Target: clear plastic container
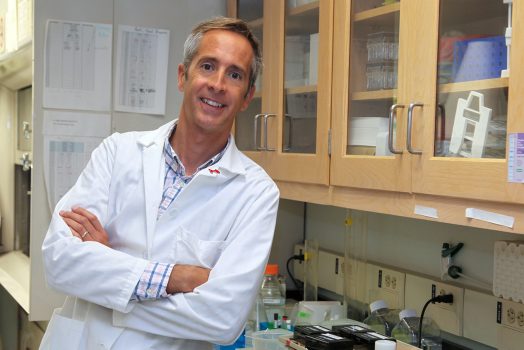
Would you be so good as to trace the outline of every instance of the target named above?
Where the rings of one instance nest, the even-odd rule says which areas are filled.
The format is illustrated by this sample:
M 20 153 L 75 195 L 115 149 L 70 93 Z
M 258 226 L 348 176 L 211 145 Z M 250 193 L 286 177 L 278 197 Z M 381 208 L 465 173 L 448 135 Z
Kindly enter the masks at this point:
M 368 34 L 367 43 L 367 49 L 368 55 L 367 59 L 368 63 L 373 63 L 385 60 L 398 60 L 398 38 L 396 38 L 395 34 L 391 32 L 377 32 Z
M 389 61 L 380 61 L 382 62 L 369 63 L 366 67 L 366 79 L 367 77 L 366 86 L 367 90 L 371 90 L 390 89 L 396 88 L 397 84 L 397 78 L 396 71 L 395 62 Z
M 285 295 L 282 295 L 281 286 L 281 278 L 278 274 L 278 265 L 274 264 L 267 264 L 263 280 L 260 291 L 260 295 L 262 302 L 265 306 L 270 306 L 274 305 L 281 306 L 285 304 Z
M 282 319 L 282 317 L 285 313 L 285 291 L 285 282 L 283 277 L 278 274 L 278 265 L 274 264 L 267 264 L 262 284 L 258 296 L 256 305 L 257 329 L 262 330 L 269 328 L 277 328 Z
M 283 329 L 275 329 L 273 330 L 268 330 L 255 332 L 250 335 L 252 345 L 254 350 L 285 350 L 288 348 L 278 338 L 285 337 L 290 338 L 294 333 Z
M 393 328 L 398 321 L 397 317 L 395 316 L 396 312 L 390 310 L 384 300 L 378 300 L 370 303 L 370 315 L 363 320 L 363 323 L 369 326 L 370 328 L 379 333 L 387 336 L 391 336 L 391 332 Z
M 397 340 L 416 346 L 418 345 L 419 327 L 420 317 L 418 317 L 415 310 L 410 309 L 406 309 L 401 311 L 399 315 L 400 319 L 399 323 L 393 328 L 391 335 Z M 433 320 L 427 317 L 424 317 L 422 328 L 422 340 L 421 345 L 422 349 L 431 350 L 442 350 L 442 341 L 439 328 Z

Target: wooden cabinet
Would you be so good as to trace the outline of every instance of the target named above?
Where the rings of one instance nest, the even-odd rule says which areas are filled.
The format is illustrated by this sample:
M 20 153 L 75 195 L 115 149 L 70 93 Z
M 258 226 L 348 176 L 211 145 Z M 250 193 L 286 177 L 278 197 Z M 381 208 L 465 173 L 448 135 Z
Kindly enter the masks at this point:
M 508 5 L 502 2 L 463 0 L 419 1 L 415 0 L 387 1 L 352 0 L 335 2 L 333 74 L 333 145 L 331 185 L 524 204 L 524 189 L 522 184 L 508 183 L 508 158 L 507 139 L 509 134 L 524 130 L 522 117 L 522 69 L 520 63 L 524 50 L 521 37 L 524 29 L 514 20 L 509 78 L 500 76 L 500 69 L 506 62 L 505 30 L 508 25 Z M 524 13 L 522 4 L 514 3 L 513 18 L 520 18 Z M 362 138 L 361 133 L 371 133 L 361 146 L 351 137 Z
M 255 1 L 230 1 L 230 14 L 246 20 L 262 42 L 264 66 L 257 93 L 249 109 L 238 116 L 236 121 L 235 132 L 236 143 L 242 151 L 263 166 L 274 179 L 284 181 L 298 181 L 302 183 L 329 184 L 329 159 L 328 144 L 331 108 L 332 46 L 332 27 L 334 0 L 311 1 L 303 0 L 283 1 L 279 0 Z
M 250 111 L 237 118 L 236 139 L 241 149 L 265 168 L 278 184 L 283 198 L 513 232 L 524 232 L 524 188 L 522 184 L 508 181 L 509 154 L 508 137 L 524 130 L 523 110 L 524 76 L 520 62 L 524 52 L 524 24 L 513 19 L 524 17 L 524 5 L 516 2 L 511 7 L 502 1 L 478 0 L 353 0 L 321 1 L 304 4 L 300 1 L 231 0 L 229 13 L 244 18 L 262 35 L 265 64 L 260 92 Z M 293 51 L 301 52 L 297 37 L 311 35 L 316 29 L 317 22 L 319 31 L 318 80 L 317 85 L 288 78 L 293 72 Z M 316 96 L 315 133 L 307 126 L 298 127 L 306 118 L 294 118 L 292 99 Z M 515 226 L 510 228 L 468 218 L 464 213 L 466 208 L 476 208 L 516 217 Z M 417 206 L 427 206 L 439 213 L 428 217 L 415 212 Z M 261 12 L 254 18 L 244 15 L 243 7 L 256 8 Z M 510 51 L 506 46 L 506 28 L 512 24 Z M 300 143 L 315 138 L 314 146 Z M 503 75 L 509 58 L 509 74 Z

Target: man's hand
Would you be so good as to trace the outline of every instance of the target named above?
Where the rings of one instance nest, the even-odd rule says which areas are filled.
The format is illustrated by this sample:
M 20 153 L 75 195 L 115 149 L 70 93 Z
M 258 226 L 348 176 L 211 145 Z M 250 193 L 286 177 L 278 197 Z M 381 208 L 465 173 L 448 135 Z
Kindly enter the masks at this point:
M 83 241 L 95 241 L 110 247 L 108 235 L 100 223 L 96 215 L 85 209 L 77 206 L 70 211 L 60 211 L 60 215 L 63 219 L 70 229 L 73 235 L 79 238 Z
M 166 291 L 170 294 L 192 292 L 195 288 L 207 282 L 211 270 L 206 268 L 190 265 L 175 265 L 172 270 L 168 283 Z

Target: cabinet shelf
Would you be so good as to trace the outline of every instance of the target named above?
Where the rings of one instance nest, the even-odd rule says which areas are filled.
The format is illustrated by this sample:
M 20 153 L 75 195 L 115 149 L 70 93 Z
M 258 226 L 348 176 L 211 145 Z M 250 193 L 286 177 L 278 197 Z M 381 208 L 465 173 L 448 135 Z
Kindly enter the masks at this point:
M 298 35 L 311 34 L 318 33 L 319 29 L 319 1 L 314 2 L 292 8 L 288 9 L 286 16 L 286 35 Z
M 492 89 L 507 88 L 509 85 L 509 78 L 493 78 L 495 79 L 490 79 L 470 81 L 455 83 L 444 84 L 440 85 L 438 89 L 439 93 L 445 93 L 462 92 L 474 90 L 487 90 Z
M 392 99 L 396 97 L 396 89 L 385 89 L 385 90 L 363 91 L 354 92 L 351 97 L 352 100 L 358 100 L 362 101 L 367 100 L 375 100 Z
M 305 85 L 307 86 L 303 86 L 288 88 L 285 89 L 285 94 L 291 95 L 294 94 L 309 93 L 313 93 L 317 92 L 317 85 Z
M 354 21 L 356 22 L 370 20 L 378 20 L 382 17 L 388 15 L 398 13 L 400 12 L 400 1 L 392 4 L 388 5 L 381 6 L 373 9 L 359 12 L 354 15 Z
M 312 11 L 318 11 L 319 5 L 319 1 L 315 1 L 310 3 L 290 8 L 288 11 L 288 15 L 293 16 L 302 15 Z

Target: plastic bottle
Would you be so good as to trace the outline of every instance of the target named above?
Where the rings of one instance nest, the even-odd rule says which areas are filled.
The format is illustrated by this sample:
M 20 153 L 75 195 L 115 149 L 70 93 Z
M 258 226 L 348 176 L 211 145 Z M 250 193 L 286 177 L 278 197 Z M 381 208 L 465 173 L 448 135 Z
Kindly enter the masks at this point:
M 363 320 L 363 323 L 367 324 L 370 328 L 381 334 L 388 336 L 391 336 L 391 332 L 396 323 L 392 318 L 394 314 L 388 307 L 384 300 L 378 300 L 370 303 L 370 315 Z
M 399 315 L 400 321 L 395 326 L 392 331 L 392 336 L 396 339 L 403 342 L 416 346 L 418 345 L 419 327 L 420 317 L 418 317 L 415 310 L 410 309 L 406 309 L 401 311 Z M 422 328 L 422 340 L 421 345 L 423 349 L 439 350 L 442 349 L 442 340 L 440 334 L 440 330 L 433 320 L 427 317 L 424 317 Z
M 281 292 L 281 278 L 278 274 L 278 265 L 274 264 L 267 264 L 263 280 L 260 291 L 260 294 L 262 301 L 265 306 L 281 306 L 285 304 L 285 296 Z
M 275 322 L 268 323 L 268 321 L 275 321 L 275 314 L 277 314 L 277 320 L 284 316 L 285 296 L 282 291 L 282 284 L 285 284 L 284 280 L 278 273 L 278 265 L 274 264 L 267 264 L 262 284 L 260 290 L 256 306 L 257 308 L 257 320 L 258 330 L 263 330 L 267 328 L 273 328 L 270 326 L 274 326 Z

